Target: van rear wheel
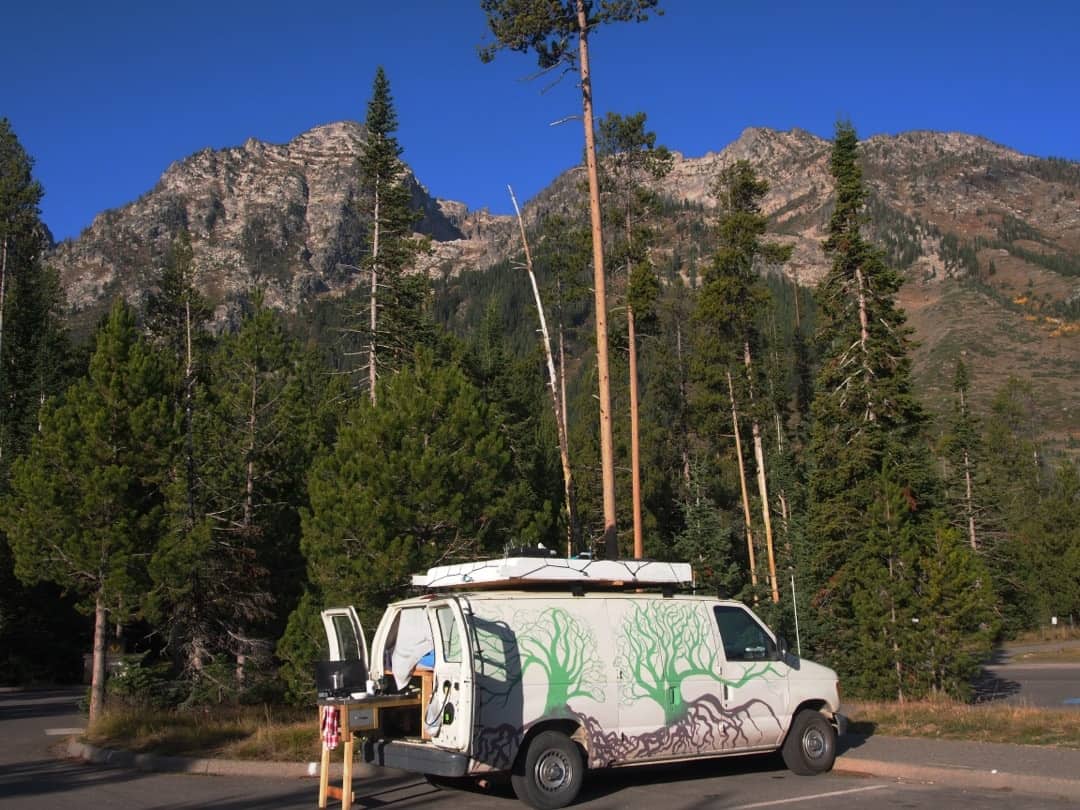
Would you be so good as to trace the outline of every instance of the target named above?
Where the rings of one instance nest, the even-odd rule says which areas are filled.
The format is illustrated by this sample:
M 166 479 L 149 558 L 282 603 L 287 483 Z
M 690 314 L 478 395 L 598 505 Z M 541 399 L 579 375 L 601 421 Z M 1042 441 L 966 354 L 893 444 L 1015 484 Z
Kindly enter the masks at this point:
M 584 765 L 580 750 L 576 744 L 563 733 L 556 731 L 545 731 L 537 735 L 529 744 L 527 749 L 515 764 L 511 777 L 514 792 L 520 800 L 539 810 L 554 810 L 572 803 L 580 791 L 584 778 Z
M 804 709 L 796 713 L 782 748 L 782 755 L 785 763 L 790 770 L 799 775 L 815 775 L 831 770 L 835 761 L 837 742 L 836 731 L 826 718 L 818 711 L 810 709 Z

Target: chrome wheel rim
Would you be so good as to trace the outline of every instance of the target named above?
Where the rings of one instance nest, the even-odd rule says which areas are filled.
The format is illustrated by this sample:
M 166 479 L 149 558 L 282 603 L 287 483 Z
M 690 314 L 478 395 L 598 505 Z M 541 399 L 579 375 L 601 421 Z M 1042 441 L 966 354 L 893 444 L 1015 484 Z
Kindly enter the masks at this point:
M 573 766 L 569 759 L 563 752 L 556 750 L 548 750 L 541 754 L 536 763 L 534 771 L 537 785 L 547 793 L 555 792 L 564 788 L 570 783 L 573 777 Z
M 802 739 L 803 749 L 808 758 L 813 759 L 818 759 L 823 756 L 827 748 L 825 736 L 819 729 L 811 728 L 806 731 Z

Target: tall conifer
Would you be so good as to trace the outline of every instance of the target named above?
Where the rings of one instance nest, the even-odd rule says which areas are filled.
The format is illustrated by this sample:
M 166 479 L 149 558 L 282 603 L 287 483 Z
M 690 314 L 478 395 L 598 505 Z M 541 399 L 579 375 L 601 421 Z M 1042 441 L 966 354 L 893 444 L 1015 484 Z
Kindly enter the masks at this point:
M 367 383 L 370 402 L 375 403 L 380 367 L 397 368 L 407 363 L 425 322 L 416 315 L 426 306 L 426 284 L 423 279 L 405 278 L 404 272 L 424 243 L 413 237 L 413 227 L 416 217 L 410 206 L 411 194 L 405 183 L 405 168 L 400 158 L 402 151 L 395 135 L 398 123 L 385 70 L 380 66 L 376 71 L 365 121 L 365 140 L 359 160 L 362 214 L 370 218 L 369 252 L 364 263 L 370 282 L 367 305 L 367 324 L 356 328 L 364 337 L 367 365 Z
M 80 607 L 95 616 L 94 657 L 90 712 L 91 723 L 98 717 L 104 698 L 106 617 L 123 623 L 138 610 L 147 582 L 146 561 L 159 533 L 162 515 L 162 482 L 175 439 L 175 419 L 164 368 L 154 352 L 137 333 L 133 312 L 120 300 L 98 334 L 88 376 L 71 386 L 54 407 L 46 409 L 28 454 L 13 466 L 12 493 L 0 505 L 0 519 L 15 556 L 16 572 L 25 582 L 54 581 L 80 595 Z
M 909 330 L 895 300 L 901 278 L 884 263 L 881 252 L 863 238 L 866 193 L 857 159 L 857 138 L 851 124 L 839 123 L 830 164 L 837 193 L 824 247 L 833 264 L 816 292 L 822 316 L 819 344 L 821 360 L 809 447 L 809 516 L 803 558 L 811 589 L 812 614 L 804 613 L 816 650 L 863 694 L 905 698 L 957 682 L 972 659 L 952 664 L 929 656 L 921 633 L 934 630 L 933 607 L 968 592 L 972 601 L 951 643 L 969 643 L 989 618 L 987 602 L 970 583 L 979 582 L 978 563 L 969 547 L 956 554 L 941 538 L 940 495 L 923 432 L 927 420 L 912 392 Z M 928 669 L 939 673 L 931 684 L 919 674 Z M 951 561 L 943 566 L 931 562 L 942 555 Z

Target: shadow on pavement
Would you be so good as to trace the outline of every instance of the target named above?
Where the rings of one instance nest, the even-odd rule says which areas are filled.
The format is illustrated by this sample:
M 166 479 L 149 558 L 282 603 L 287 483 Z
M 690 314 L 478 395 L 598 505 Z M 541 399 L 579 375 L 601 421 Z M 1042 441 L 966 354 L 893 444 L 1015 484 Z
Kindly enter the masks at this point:
M 876 724 L 868 721 L 852 722 L 846 734 L 838 738 L 837 745 L 837 756 L 842 755 L 848 751 L 856 749 L 864 745 L 866 741 L 869 737 L 873 736 L 876 729 Z
M 608 769 L 597 771 L 590 771 L 578 801 L 583 802 L 608 796 L 638 786 L 709 779 L 736 774 L 770 773 L 774 779 L 783 779 L 795 776 L 786 768 L 777 752 L 730 757 L 690 762 Z M 726 798 L 721 794 L 711 794 L 703 797 L 706 806 L 712 806 Z
M 21 720 L 39 717 L 50 717 L 62 715 L 70 715 L 78 712 L 78 702 L 84 691 L 80 688 L 57 688 L 55 689 L 27 690 L 0 692 L 0 720 Z
M 108 769 L 75 761 L 64 762 L 50 759 L 6 764 L 0 774 L 0 799 L 23 797 L 27 799 L 26 807 L 31 797 L 105 785 L 128 782 L 138 778 L 143 774 L 127 770 Z
M 972 702 L 977 704 L 991 702 L 997 700 L 1003 700 L 1019 693 L 1021 689 L 1021 683 L 1000 676 L 996 673 L 983 668 L 973 682 Z

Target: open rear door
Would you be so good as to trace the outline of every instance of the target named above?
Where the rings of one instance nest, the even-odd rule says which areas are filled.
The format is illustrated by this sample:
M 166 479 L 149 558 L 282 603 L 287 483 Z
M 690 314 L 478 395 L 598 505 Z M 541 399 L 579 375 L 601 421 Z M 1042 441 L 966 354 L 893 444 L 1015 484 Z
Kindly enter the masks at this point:
M 473 725 L 473 656 L 469 627 L 460 600 L 455 597 L 429 603 L 426 610 L 433 633 L 434 648 L 433 686 L 431 699 L 425 709 L 425 729 L 435 744 L 441 747 L 464 751 L 468 748 Z
M 331 661 L 359 661 L 366 672 L 368 668 L 368 650 L 363 629 L 354 608 L 350 606 L 345 608 L 334 608 L 322 612 L 321 616 L 327 636 L 329 648 L 329 657 Z

